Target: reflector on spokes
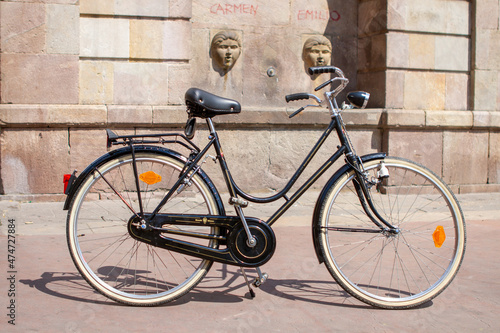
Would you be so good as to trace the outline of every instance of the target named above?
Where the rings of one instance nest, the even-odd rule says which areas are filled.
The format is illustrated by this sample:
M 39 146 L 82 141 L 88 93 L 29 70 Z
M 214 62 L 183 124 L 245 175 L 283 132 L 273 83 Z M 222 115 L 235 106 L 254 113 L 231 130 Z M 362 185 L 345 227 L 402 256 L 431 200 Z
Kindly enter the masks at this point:
M 140 174 L 139 179 L 149 185 L 153 185 L 157 183 L 161 182 L 161 176 L 156 173 L 152 171 L 147 171 L 147 172 Z
M 442 246 L 445 241 L 446 237 L 444 229 L 442 226 L 437 226 L 432 236 L 434 241 L 435 247 L 439 248 Z

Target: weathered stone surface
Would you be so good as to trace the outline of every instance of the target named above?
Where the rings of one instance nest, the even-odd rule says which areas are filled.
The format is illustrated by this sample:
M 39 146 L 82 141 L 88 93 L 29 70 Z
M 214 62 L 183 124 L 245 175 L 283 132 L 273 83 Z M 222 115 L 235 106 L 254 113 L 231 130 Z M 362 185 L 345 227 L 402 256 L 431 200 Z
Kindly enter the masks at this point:
M 169 16 L 175 18 L 191 18 L 192 14 L 192 1 L 178 0 L 170 0 L 170 5 Z
M 435 66 L 437 70 L 446 70 L 463 71 L 465 72 L 469 70 L 469 49 L 470 39 L 467 37 L 441 36 L 435 36 Z
M 190 73 L 191 67 L 188 65 L 171 65 L 168 69 L 169 72 L 168 77 L 168 101 L 170 105 L 185 105 L 185 94 L 187 90 L 191 87 L 190 77 Z
M 373 69 L 378 70 L 385 67 L 387 63 L 387 51 L 388 53 L 387 44 L 387 36 L 383 34 L 363 38 L 358 40 L 358 62 L 360 70 L 366 70 Z
M 390 98 L 394 98 L 401 101 L 401 108 L 402 106 L 402 101 L 404 94 L 398 95 L 391 94 L 389 97 L 389 90 L 386 91 L 386 85 L 388 81 L 386 78 L 387 73 L 383 71 L 379 71 L 375 72 L 359 73 L 358 76 L 358 89 L 364 91 L 371 93 L 369 102 L 370 108 L 382 108 L 386 107 L 386 98 Z M 393 88 L 395 90 L 401 88 L 395 85 Z M 394 104 L 388 104 L 387 107 L 390 107 Z M 403 87 L 404 85 L 404 78 L 403 80 Z
M 425 111 L 421 110 L 393 110 L 386 110 L 386 125 L 392 127 L 421 127 L 425 126 L 426 119 L 425 121 L 426 116 Z
M 446 95 L 445 110 L 468 110 L 470 78 L 468 74 L 462 74 L 446 73 Z
M 479 110 L 496 110 L 498 97 L 496 99 L 495 97 L 498 91 L 498 72 L 494 71 L 484 70 L 475 70 L 473 74 L 474 98 L 474 109 Z
M 81 104 L 113 104 L 114 88 L 114 66 L 113 62 L 107 61 L 80 61 L 79 78 L 80 85 L 79 94 L 79 100 Z
M 426 126 L 431 127 L 457 128 L 472 128 L 473 124 L 473 116 L 472 112 L 468 111 L 455 112 L 447 111 L 439 111 L 426 111 Z
M 170 107 L 162 106 L 153 106 L 153 125 L 159 126 L 163 125 L 164 128 L 168 123 L 168 126 L 178 125 L 185 124 L 187 119 L 187 115 L 185 107 L 175 106 L 168 106 Z
M 106 138 L 107 138 L 105 129 L 69 129 L 70 159 L 70 169 L 64 173 L 69 173 L 76 169 L 80 173 L 92 162 L 99 157 L 107 152 L 106 144 L 107 144 Z
M 2 54 L 1 68 L 0 71 L 2 75 L 2 102 L 6 103 L 49 104 L 49 103 L 74 104 L 78 103 L 78 56 L 68 55 L 40 55 L 18 54 Z
M 485 132 L 456 131 L 458 132 L 444 132 L 443 157 L 443 178 L 445 182 L 453 184 L 486 184 L 488 172 L 488 144 L 489 134 Z
M 488 184 L 500 184 L 500 133 L 491 132 L 490 135 L 490 139 L 488 169 Z
M 24 127 L 26 126 L 55 127 L 77 125 L 90 125 L 97 126 L 104 125 L 107 120 L 107 111 L 105 106 L 62 105 L 25 105 L 14 104 L 10 105 L 0 105 L 0 121 L 2 125 L 10 127 Z
M 79 0 L 80 7 L 80 14 L 91 14 L 112 15 L 116 12 L 114 10 L 115 6 L 115 0 L 105 0 L 107 1 L 99 0 Z
M 35 130 L 15 129 L 3 129 L 1 136 L 2 140 L 1 149 L 1 172 L 4 190 L 5 194 L 13 194 L 18 193 L 22 194 L 55 193 L 62 193 L 62 175 L 68 172 L 70 165 L 68 138 L 68 130 L 40 129 Z
M 410 48 L 409 55 L 409 67 L 417 69 L 435 69 L 436 47 L 436 36 L 432 35 L 420 34 L 410 34 L 409 37 Z
M 475 12 L 476 20 L 476 27 L 479 29 L 499 29 L 498 23 L 499 21 L 499 0 L 482 0 L 484 1 L 479 1 L 475 4 L 476 8 L 476 14 Z
M 249 1 L 241 3 L 222 2 L 208 2 L 200 0 L 193 0 L 193 16 L 206 24 L 214 25 L 222 28 L 221 21 L 225 27 L 239 27 L 243 25 L 267 26 L 274 25 L 284 25 L 289 23 L 290 15 L 290 4 L 289 0 L 267 1 L 263 0 Z
M 445 105 L 445 99 L 446 75 L 442 73 L 422 72 L 407 72 L 405 75 L 404 102 L 404 109 L 411 109 L 438 110 L 443 110 Z
M 398 68 L 407 68 L 410 64 L 409 60 L 410 60 L 409 54 L 410 48 L 410 40 L 408 34 L 398 33 L 388 33 L 387 36 L 387 60 L 386 58 L 387 67 Z
M 191 25 L 189 21 L 179 20 L 172 21 L 164 21 L 162 29 L 163 29 L 162 50 L 162 59 L 181 60 L 190 60 L 192 55 L 191 48 L 192 43 L 191 40 Z
M 130 31 L 128 19 L 118 19 L 98 18 L 80 17 L 80 56 L 85 57 L 116 58 L 129 58 L 129 47 Z
M 114 65 L 114 104 L 138 104 L 159 105 L 168 103 L 168 64 L 164 63 L 132 63 L 116 62 Z
M 79 10 L 78 6 L 70 5 L 49 4 L 46 6 L 47 16 L 47 25 L 46 29 L 47 33 L 47 53 L 52 54 L 71 54 L 78 55 L 80 46 L 79 41 Z
M 386 78 L 385 99 L 384 106 L 387 108 L 404 108 L 404 96 L 405 74 L 402 70 L 387 70 L 386 73 Z M 369 102 L 369 107 L 373 107 L 373 103 Z M 371 99 L 374 97 L 372 94 Z M 378 84 L 381 85 L 381 83 Z
M 388 14 L 386 5 L 386 1 L 373 0 L 365 1 L 359 2 L 358 11 L 358 28 L 359 30 L 358 35 L 361 36 L 370 35 L 385 32 L 388 25 L 392 20 L 388 21 Z M 394 17 L 395 11 L 389 11 L 394 16 L 389 16 L 390 20 Z
M 404 131 L 392 130 L 387 134 L 388 153 L 389 155 L 407 158 L 411 160 L 419 163 L 427 167 L 439 175 L 442 175 L 443 149 L 443 135 L 441 131 Z
M 398 0 L 401 2 L 406 2 L 406 19 L 405 30 L 439 33 L 449 33 L 465 35 L 469 35 L 469 22 L 468 18 L 469 8 L 469 2 L 460 0 L 456 1 L 448 1 L 430 0 L 414 1 Z
M 46 31 L 45 27 L 46 19 L 46 8 L 44 4 L 35 3 L 1 2 L 0 31 L 1 48 L 2 52 L 17 53 L 42 53 L 45 49 L 45 43 Z
M 130 58 L 149 59 L 162 59 L 162 47 L 163 29 L 164 22 L 153 20 L 130 20 Z
M 135 125 L 152 124 L 152 106 L 131 106 L 109 105 L 108 108 L 108 124 L 112 126 L 115 125 L 121 125 L 126 124 Z

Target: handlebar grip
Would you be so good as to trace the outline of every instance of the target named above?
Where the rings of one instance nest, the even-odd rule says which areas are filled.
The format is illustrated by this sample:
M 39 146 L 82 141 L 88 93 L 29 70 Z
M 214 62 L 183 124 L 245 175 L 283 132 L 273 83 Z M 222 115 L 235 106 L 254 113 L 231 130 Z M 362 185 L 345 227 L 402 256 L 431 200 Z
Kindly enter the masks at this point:
M 309 94 L 307 93 L 294 93 L 296 94 L 291 94 L 286 96 L 286 101 L 287 103 L 291 101 L 301 100 L 305 99 L 309 99 Z
M 334 73 L 337 71 L 337 67 L 333 66 L 323 66 L 319 67 L 311 67 L 308 69 L 308 73 L 311 75 L 327 73 Z

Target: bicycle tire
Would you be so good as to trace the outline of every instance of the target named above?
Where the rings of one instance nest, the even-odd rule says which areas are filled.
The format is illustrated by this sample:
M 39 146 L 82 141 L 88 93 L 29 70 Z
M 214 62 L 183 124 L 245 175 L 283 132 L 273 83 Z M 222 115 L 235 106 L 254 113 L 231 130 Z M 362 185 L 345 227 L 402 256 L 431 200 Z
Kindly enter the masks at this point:
M 120 153 L 113 153 L 96 161 L 97 166 L 81 181 L 69 208 L 67 220 L 67 241 L 71 256 L 79 272 L 92 287 L 105 296 L 118 302 L 130 305 L 143 306 L 153 306 L 172 301 L 184 295 L 196 286 L 204 277 L 212 266 L 212 261 L 199 259 L 171 251 L 155 247 L 133 239 L 127 231 L 127 224 L 133 215 L 128 205 L 137 212 L 139 211 L 131 153 L 124 150 Z M 167 191 L 177 180 L 186 161 L 178 155 L 160 147 L 135 147 L 138 174 L 142 175 L 148 172 L 152 180 L 140 181 L 143 208 L 146 213 L 154 209 Z M 190 179 L 191 185 L 169 200 L 160 212 L 221 215 L 220 196 L 208 177 L 200 170 Z M 196 227 L 196 232 L 220 235 L 220 228 L 206 227 Z M 212 239 L 199 244 L 218 247 L 218 243 Z M 184 239 L 180 236 L 174 238 Z M 120 198 L 114 191 L 120 194 Z
M 405 159 L 393 157 L 379 158 L 363 163 L 369 178 L 376 177 L 382 161 L 389 171 L 389 177 L 378 185 L 374 185 L 370 190 L 376 209 L 388 222 L 399 229 L 398 235 L 385 232 L 372 233 L 367 231 L 377 229 L 364 212 L 354 187 L 354 175 L 355 171 L 351 168 L 342 174 L 325 192 L 316 223 L 319 230 L 318 242 L 322 256 L 331 275 L 344 290 L 357 299 L 376 307 L 391 309 L 401 309 L 415 307 L 431 300 L 442 292 L 451 282 L 460 268 L 465 251 L 466 237 L 465 223 L 459 203 L 447 185 L 433 172 L 421 165 Z

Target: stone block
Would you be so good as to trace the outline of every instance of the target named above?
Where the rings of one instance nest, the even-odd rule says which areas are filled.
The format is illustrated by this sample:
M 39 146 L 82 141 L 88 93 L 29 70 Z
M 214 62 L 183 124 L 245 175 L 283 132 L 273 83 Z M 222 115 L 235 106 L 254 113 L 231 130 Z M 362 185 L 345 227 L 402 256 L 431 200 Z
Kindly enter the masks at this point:
M 168 103 L 168 64 L 164 63 L 128 63 L 116 62 L 114 65 L 114 104 L 119 104 L 160 105 Z
M 192 11 L 193 17 L 197 17 L 197 21 L 202 22 L 208 25 L 214 25 L 222 28 L 222 26 L 229 27 L 238 27 L 247 25 L 263 27 L 289 25 L 291 12 L 291 6 L 290 1 L 286 0 L 268 1 L 262 0 L 242 2 L 209 2 L 201 0 L 194 0 L 192 3 Z M 326 5 L 322 1 L 321 6 Z M 312 7 L 308 5 L 304 7 Z M 317 10 L 324 8 L 320 7 Z
M 386 62 L 388 68 L 407 68 L 409 65 L 410 56 L 409 52 L 410 48 L 410 40 L 408 34 L 398 33 L 387 33 L 387 58 Z
M 47 34 L 47 53 L 52 54 L 70 54 L 79 55 L 79 49 L 80 45 L 79 40 L 79 11 L 78 6 L 70 5 L 59 5 L 49 4 L 46 6 L 47 16 Z
M 376 34 L 385 32 L 389 24 L 392 22 L 388 20 L 388 13 L 386 5 L 386 1 L 371 0 L 369 1 L 363 1 L 359 2 L 358 9 L 358 35 L 361 36 Z M 389 16 L 389 20 L 394 17 L 395 11 L 388 11 L 393 17 Z
M 469 34 L 469 2 L 460 0 L 448 1 L 433 0 L 411 1 L 399 0 L 406 2 L 406 21 L 405 30 L 414 31 L 437 33 L 467 35 Z
M 80 14 L 89 14 L 110 15 L 114 15 L 115 1 L 113 0 L 109 0 L 105 1 L 101 0 L 79 0 L 80 7 Z
M 396 109 L 394 110 L 387 110 L 385 115 L 386 119 L 386 125 L 390 127 L 425 127 L 425 119 L 426 115 L 424 110 L 400 110 Z
M 1 150 L 1 171 L 4 193 L 7 194 L 34 194 L 61 193 L 63 190 L 62 175 L 69 172 L 70 166 L 70 161 L 67 129 L 3 129 L 1 137 L 2 139 Z
M 445 105 L 445 99 L 446 75 L 442 73 L 422 72 L 407 72 L 405 75 L 404 98 L 404 108 L 412 110 L 418 109 L 429 110 L 443 110 Z
M 169 72 L 168 77 L 168 97 L 169 105 L 185 105 L 185 93 L 191 86 L 190 78 L 190 74 L 191 66 L 187 65 L 171 65 L 168 69 Z
M 419 34 L 409 34 L 409 67 L 413 69 L 435 69 L 435 56 L 436 52 L 435 47 L 435 35 Z
M 490 139 L 488 169 L 488 184 L 500 184 L 500 133 L 496 132 L 490 132 Z
M 148 20 L 140 19 L 142 20 L 130 20 L 130 58 L 147 59 L 163 59 L 162 49 L 163 31 L 164 21 Z
M 112 126 L 115 125 L 121 125 L 125 124 L 136 125 L 152 124 L 152 106 L 126 106 L 112 105 L 108 107 L 108 124 Z
M 445 182 L 453 184 L 486 184 L 488 175 L 488 144 L 489 134 L 485 132 L 457 131 L 455 132 L 444 132 L 443 157 L 443 178 Z
M 87 17 L 80 17 L 80 57 L 115 58 L 129 58 L 129 42 L 130 36 L 129 19 L 123 19 L 93 18 Z
M 407 1 L 397 0 L 387 0 L 387 17 L 388 15 L 387 24 L 387 28 L 391 30 L 406 30 L 407 12 Z
M 471 111 L 447 111 L 433 110 L 431 111 L 426 111 L 426 126 L 429 127 L 457 128 L 472 128 L 474 119 Z
M 404 106 L 404 95 L 405 75 L 404 71 L 388 70 L 386 72 L 386 79 L 385 87 L 386 85 L 385 107 L 388 108 L 402 109 Z M 372 107 L 370 102 L 370 107 Z
M 106 131 L 103 129 L 87 129 L 71 128 L 69 131 L 70 142 L 69 140 L 70 148 L 70 168 L 67 173 L 77 170 L 79 174 L 91 163 L 96 159 L 107 152 L 107 146 L 106 148 L 107 140 Z
M 182 126 L 186 123 L 187 117 L 186 108 L 183 106 L 153 106 L 153 125 L 165 127 L 165 125 L 172 126 L 177 126 L 182 125 Z
M 1 70 L 2 78 L 2 103 L 50 104 L 78 104 L 78 76 L 79 72 L 78 65 L 78 56 L 70 55 L 41 55 L 19 54 L 2 54 Z
M 468 110 L 468 106 L 470 86 L 470 78 L 468 74 L 462 74 L 446 73 L 446 93 L 445 110 Z
M 474 108 L 476 110 L 485 110 L 483 111 L 496 110 L 497 108 L 497 103 L 498 82 L 499 76 L 497 71 L 479 70 L 475 70 L 472 77 L 473 81 L 474 93 L 473 92 Z
M 133 16 L 160 17 L 169 17 L 169 5 L 170 1 L 160 0 L 115 0 L 114 7 L 114 15 Z
M 442 175 L 443 151 L 443 135 L 441 131 L 401 130 L 390 130 L 387 136 L 387 143 L 388 147 L 387 151 L 389 155 L 407 158 L 411 160 L 419 163 L 427 167 L 439 175 Z
M 170 0 L 169 15 L 170 17 L 175 18 L 191 18 L 192 16 L 192 1 L 178 0 Z
M 39 3 L 28 3 L 6 2 L 1 2 L 0 25 L 0 30 L 1 50 L 5 53 L 42 53 L 45 49 L 45 45 L 46 31 L 45 27 L 46 21 L 46 5 Z
M 467 37 L 443 36 L 435 36 L 435 68 L 438 70 L 469 71 L 469 51 L 470 39 Z
M 387 63 L 388 54 L 388 37 L 384 34 L 363 38 L 358 40 L 358 58 L 359 70 L 363 70 L 378 69 L 386 67 Z
M 370 98 L 369 102 L 370 108 L 382 108 L 386 107 L 386 93 L 389 94 L 386 91 L 386 72 L 382 71 L 377 72 L 359 73 L 358 76 L 358 89 L 370 93 Z
M 172 21 L 163 21 L 163 34 L 162 47 L 163 59 L 178 60 L 190 60 L 192 56 L 191 52 L 192 38 L 191 25 L 190 21 L 178 20 Z
M 47 113 L 47 124 L 57 126 L 102 126 L 106 124 L 107 118 L 107 111 L 104 105 L 95 106 L 81 105 L 66 106 L 64 105 L 51 105 L 41 109 Z
M 81 104 L 113 104 L 114 72 L 114 66 L 113 62 L 105 61 L 80 61 L 79 78 L 80 85 L 79 96 L 79 100 Z
M 475 14 L 476 18 L 476 29 L 487 29 L 494 30 L 498 29 L 499 15 L 499 0 L 484 0 L 482 1 L 478 1 L 475 5 L 476 10 Z

